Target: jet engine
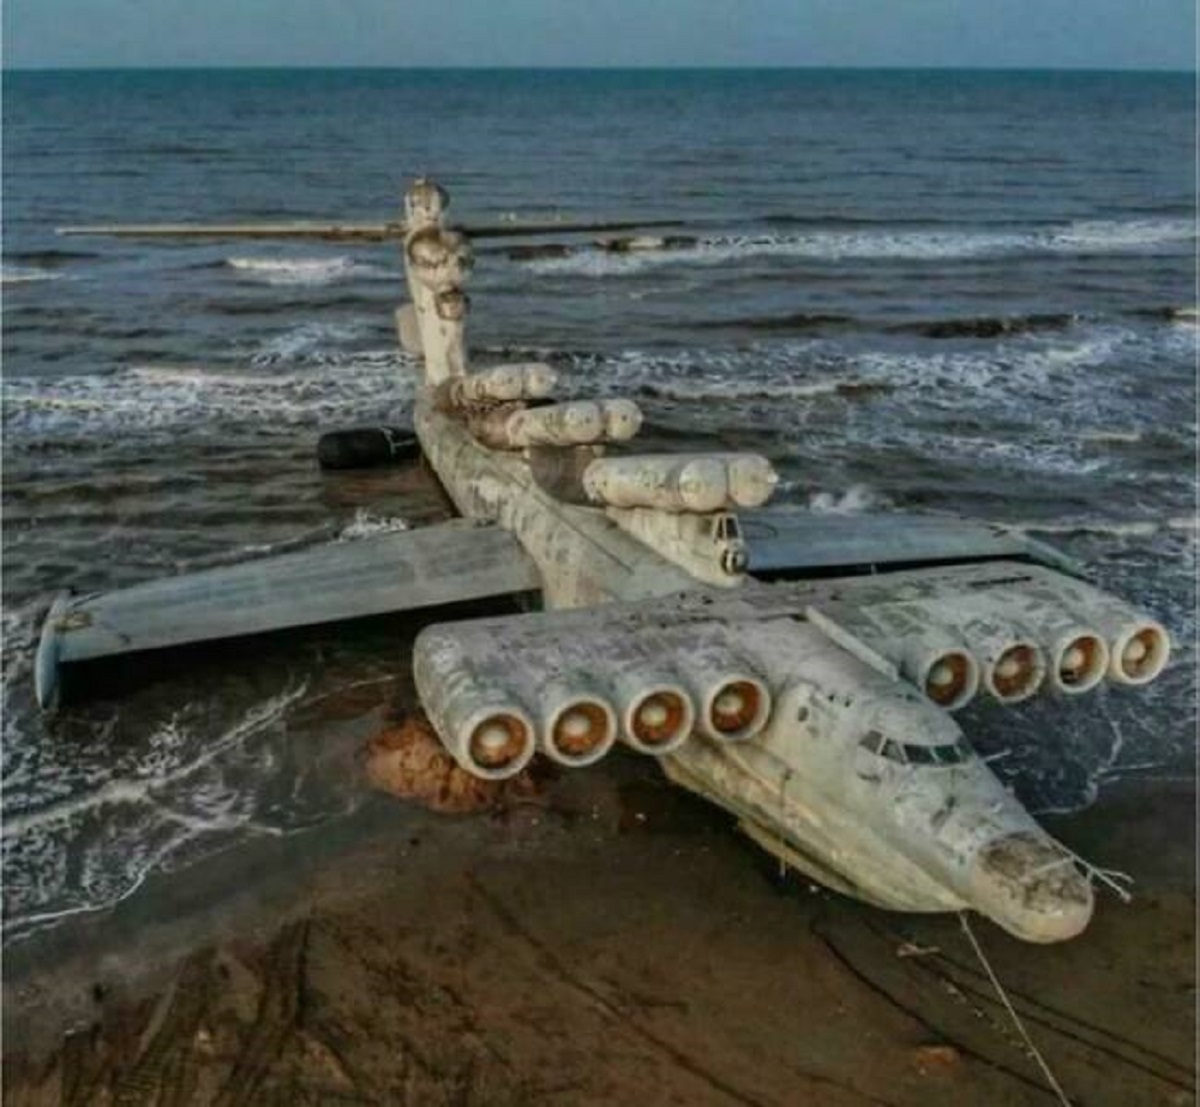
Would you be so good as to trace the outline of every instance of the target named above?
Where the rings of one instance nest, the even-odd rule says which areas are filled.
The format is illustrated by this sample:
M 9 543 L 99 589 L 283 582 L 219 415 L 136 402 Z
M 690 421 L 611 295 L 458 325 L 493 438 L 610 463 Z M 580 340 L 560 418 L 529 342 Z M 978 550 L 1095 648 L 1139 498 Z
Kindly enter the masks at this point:
M 504 779 L 522 771 L 536 750 L 534 723 L 525 709 L 509 689 L 493 675 L 477 667 L 457 636 L 431 627 L 419 636 L 413 653 L 413 672 L 420 699 L 445 747 L 462 768 L 483 779 Z
M 553 760 L 568 767 L 581 767 L 595 763 L 610 751 L 618 735 L 618 720 L 613 707 L 587 680 L 580 678 L 561 678 L 551 682 L 539 696 L 539 749 Z
M 1162 625 L 1117 598 L 1081 581 L 1063 577 L 1038 568 L 1032 571 L 1033 580 L 1022 589 L 1030 596 L 1074 613 L 1085 624 L 1094 629 L 1091 633 L 1107 642 L 1107 674 L 1114 682 L 1127 685 L 1144 685 L 1160 675 L 1169 660 L 1171 649 L 1169 634 Z M 1102 665 L 1097 655 L 1094 664 Z

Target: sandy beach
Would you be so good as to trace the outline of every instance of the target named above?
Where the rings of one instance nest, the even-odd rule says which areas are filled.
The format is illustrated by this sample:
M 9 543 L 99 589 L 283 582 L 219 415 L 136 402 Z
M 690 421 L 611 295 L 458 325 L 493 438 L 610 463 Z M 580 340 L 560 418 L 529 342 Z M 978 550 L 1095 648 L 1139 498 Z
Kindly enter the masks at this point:
M 5 960 L 5 1104 L 662 1104 L 825 1105 L 1050 1104 L 1056 1100 L 1004 1011 L 955 918 L 885 914 L 778 872 L 720 811 L 666 785 L 651 762 L 622 754 L 597 771 L 557 777 L 491 811 L 449 816 L 380 794 L 345 825 L 244 847 L 195 867 L 190 880 L 152 883 L 109 915 L 61 927 L 14 946 Z M 1085 813 L 1053 821 L 1052 831 L 1095 862 L 1127 871 L 1138 880 L 1132 905 L 1101 893 L 1096 919 L 1081 940 L 1055 947 L 1024 946 L 979 919 L 973 927 L 1034 1040 L 1075 1105 L 1194 1103 L 1195 974 L 1194 783 L 1158 779 L 1121 782 Z

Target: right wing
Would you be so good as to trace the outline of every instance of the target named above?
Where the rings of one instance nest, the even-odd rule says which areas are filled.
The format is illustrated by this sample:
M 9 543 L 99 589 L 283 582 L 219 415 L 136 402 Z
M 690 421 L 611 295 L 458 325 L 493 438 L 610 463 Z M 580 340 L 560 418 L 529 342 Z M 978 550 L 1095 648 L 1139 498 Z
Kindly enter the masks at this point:
M 115 655 L 182 645 L 538 590 L 541 577 L 517 540 L 503 529 L 457 521 L 434 526 L 337 543 L 156 580 L 109 593 L 58 597 L 43 626 L 36 668 L 37 699 L 41 707 L 53 706 L 58 692 L 60 665 Z

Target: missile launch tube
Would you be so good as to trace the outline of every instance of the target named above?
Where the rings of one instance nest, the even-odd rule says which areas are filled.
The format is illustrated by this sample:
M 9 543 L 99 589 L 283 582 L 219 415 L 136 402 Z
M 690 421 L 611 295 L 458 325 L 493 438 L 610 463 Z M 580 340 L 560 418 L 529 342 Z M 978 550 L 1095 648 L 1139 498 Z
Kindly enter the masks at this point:
M 624 508 L 642 507 L 677 513 L 709 513 L 729 508 L 758 506 L 768 498 L 777 478 L 768 461 L 755 455 L 644 455 L 598 459 L 586 471 L 583 479 L 585 492 L 593 502 Z
M 573 446 L 596 442 L 603 439 L 605 427 L 605 416 L 599 404 L 591 401 L 580 401 L 519 410 L 513 413 L 505 423 L 503 435 L 509 449 L 520 449 L 536 446 Z
M 767 502 L 773 493 L 779 479 L 778 475 L 768 460 L 760 456 L 751 454 L 732 454 L 725 457 L 730 500 L 735 507 L 752 508 L 761 506 Z
M 557 375 L 551 367 L 541 363 L 531 362 L 495 366 L 448 381 L 444 387 L 449 407 L 460 407 L 475 404 L 502 403 L 545 398 L 552 392 L 557 382 Z
M 643 420 L 642 412 L 636 404 L 629 400 L 620 398 L 599 401 L 604 423 L 604 438 L 608 441 L 626 441 L 632 439 L 640 430 Z
M 673 512 L 710 513 L 725 507 L 730 497 L 726 469 L 722 461 L 707 456 L 638 456 L 598 459 L 589 466 L 583 477 L 584 491 L 593 502 L 624 508 L 644 507 Z

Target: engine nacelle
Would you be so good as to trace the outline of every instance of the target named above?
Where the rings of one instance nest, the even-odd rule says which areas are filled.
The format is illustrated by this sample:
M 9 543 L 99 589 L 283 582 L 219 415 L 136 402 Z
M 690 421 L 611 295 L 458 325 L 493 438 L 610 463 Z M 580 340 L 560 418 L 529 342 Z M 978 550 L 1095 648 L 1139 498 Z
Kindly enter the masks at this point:
M 1048 682 L 1054 690 L 1067 695 L 1078 695 L 1093 689 L 1102 681 L 1109 666 L 1109 648 L 1104 637 L 1099 631 L 1056 604 L 1039 604 L 1035 607 L 1023 606 L 1020 615 L 1022 624 L 1029 627 L 1046 646 Z
M 536 749 L 534 724 L 524 707 L 500 680 L 478 670 L 456 636 L 431 627 L 418 635 L 413 652 L 413 671 L 418 694 L 445 748 L 462 768 L 483 779 L 503 779 L 517 774 L 528 764 Z
M 988 612 L 977 612 L 958 624 L 956 629 L 965 639 L 982 666 L 983 685 L 996 700 L 1004 704 L 1015 704 L 1030 698 L 1038 691 L 1046 675 L 1046 659 L 1044 651 L 1026 630 Z
M 1078 620 L 1107 643 L 1107 674 L 1115 682 L 1128 685 L 1146 684 L 1159 676 L 1169 661 L 1171 649 L 1169 634 L 1160 623 L 1117 598 L 1083 582 L 1037 570 L 1035 580 L 1022 588 L 1025 593 L 1050 605 L 1057 605 L 1076 616 Z
M 614 667 L 607 666 L 601 658 L 598 674 L 612 690 L 612 696 L 617 706 L 621 735 L 624 741 L 639 752 L 655 756 L 662 756 L 675 750 L 690 737 L 696 722 L 695 707 L 683 682 L 668 668 L 657 663 L 650 654 L 639 650 Z
M 938 706 L 951 711 L 964 707 L 977 693 L 981 679 L 980 666 L 964 638 L 919 604 L 900 602 L 836 608 L 831 612 L 821 607 L 809 608 L 808 617 L 839 645 L 876 668 L 894 667 Z
M 562 679 L 553 681 L 539 692 L 539 748 L 552 760 L 569 767 L 581 767 L 595 763 L 610 751 L 618 736 L 618 721 L 615 711 L 604 696 L 588 681 L 581 679 Z
M 935 625 L 929 627 L 922 637 L 906 641 L 899 653 L 900 671 L 933 702 L 950 711 L 961 709 L 975 697 L 981 681 L 980 666 L 961 637 L 944 628 Z
M 696 705 L 696 729 L 710 739 L 723 742 L 748 740 L 758 735 L 768 723 L 772 709 L 772 697 L 767 685 L 735 645 L 731 636 L 716 624 L 701 629 L 693 625 L 647 639 L 647 644 L 657 653 L 671 656 Z

